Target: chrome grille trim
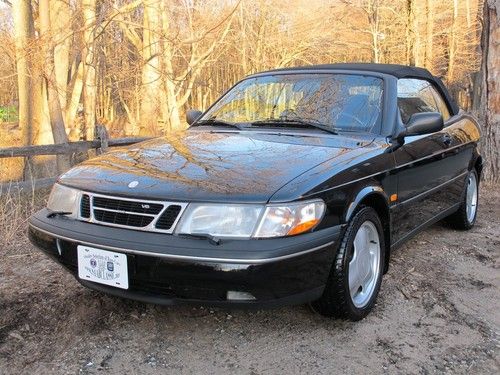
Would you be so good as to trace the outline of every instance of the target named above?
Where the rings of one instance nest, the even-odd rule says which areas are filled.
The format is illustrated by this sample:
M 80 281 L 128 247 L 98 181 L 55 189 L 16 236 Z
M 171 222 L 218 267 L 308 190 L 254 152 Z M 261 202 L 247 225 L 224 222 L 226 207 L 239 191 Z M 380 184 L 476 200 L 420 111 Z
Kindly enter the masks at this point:
M 81 221 L 107 226 L 122 228 L 140 231 L 153 232 L 172 234 L 176 226 L 188 204 L 184 202 L 164 201 L 160 201 L 120 197 L 80 191 L 78 200 L 79 202 L 77 219 Z M 94 197 L 104 198 L 106 199 L 126 201 L 142 204 L 159 204 L 163 206 L 159 213 L 155 215 L 153 214 L 140 213 L 133 211 L 129 211 L 110 209 L 94 206 L 93 201 Z M 95 216 L 94 211 L 95 209 L 112 213 L 120 213 L 139 216 L 149 217 L 153 217 L 153 220 L 147 226 L 141 227 L 126 225 L 112 223 L 98 220 Z M 167 209 L 173 205 L 182 207 L 181 208 L 177 216 L 169 229 L 160 229 L 156 228 L 156 223 Z M 89 218 L 81 216 L 81 201 L 84 194 L 90 197 L 90 216 Z

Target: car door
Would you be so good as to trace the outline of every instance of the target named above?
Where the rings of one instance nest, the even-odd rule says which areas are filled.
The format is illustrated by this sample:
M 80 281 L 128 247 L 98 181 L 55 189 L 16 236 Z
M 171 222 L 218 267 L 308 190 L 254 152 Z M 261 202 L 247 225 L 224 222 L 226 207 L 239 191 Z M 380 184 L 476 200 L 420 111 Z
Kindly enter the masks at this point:
M 448 210 L 456 203 L 465 179 L 461 165 L 457 160 L 456 141 L 448 126 L 441 131 L 423 135 L 406 137 L 404 144 L 394 152 L 398 185 L 398 192 L 397 203 L 393 208 L 393 243 L 397 243 L 413 233 L 421 226 L 434 219 Z M 442 114 L 445 123 L 451 121 L 449 111 L 445 103 L 438 103 L 436 99 L 438 93 L 428 81 L 416 79 L 399 79 L 398 84 L 398 105 L 402 123 L 406 124 L 413 113 L 422 112 L 438 112 Z

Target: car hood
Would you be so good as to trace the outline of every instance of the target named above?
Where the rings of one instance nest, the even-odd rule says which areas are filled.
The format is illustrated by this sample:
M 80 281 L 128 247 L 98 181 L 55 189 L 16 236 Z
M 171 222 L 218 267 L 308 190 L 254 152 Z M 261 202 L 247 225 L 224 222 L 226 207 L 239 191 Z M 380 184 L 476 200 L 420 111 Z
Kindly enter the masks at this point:
M 114 150 L 101 156 L 89 160 L 73 168 L 59 178 L 59 182 L 85 191 L 128 197 L 180 201 L 233 202 L 262 203 L 267 202 L 274 193 L 289 182 L 305 172 L 326 161 L 339 156 L 343 156 L 370 143 L 372 138 L 338 136 L 318 134 L 286 133 L 268 133 L 252 130 L 239 132 L 187 130 Z

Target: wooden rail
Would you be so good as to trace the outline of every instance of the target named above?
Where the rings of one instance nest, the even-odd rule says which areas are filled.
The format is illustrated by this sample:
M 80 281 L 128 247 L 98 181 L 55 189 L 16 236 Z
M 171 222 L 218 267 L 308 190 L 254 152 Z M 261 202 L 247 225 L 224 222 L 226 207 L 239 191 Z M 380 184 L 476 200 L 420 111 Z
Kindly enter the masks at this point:
M 29 158 L 34 156 L 49 155 L 71 155 L 80 152 L 85 152 L 94 149 L 99 153 L 105 152 L 109 147 L 126 146 L 150 139 L 150 137 L 132 137 L 112 139 L 108 138 L 108 133 L 104 126 L 98 125 L 96 128 L 96 140 L 72 142 L 61 144 L 27 146 L 4 148 L 0 148 L 0 159 L 5 158 L 20 157 Z M 47 177 L 34 180 L 0 183 L 0 193 L 7 190 L 16 189 L 31 190 L 50 186 L 56 179 L 56 177 Z
M 33 180 L 2 183 L 0 185 L 0 197 L 2 193 L 22 190 L 23 191 L 32 191 L 44 188 L 49 188 L 54 184 L 58 177 L 44 177 L 46 178 L 33 179 Z
M 71 142 L 63 144 L 28 146 L 6 148 L 0 149 L 0 158 L 19 157 L 27 157 L 43 155 L 53 155 L 70 154 L 78 152 L 84 152 L 93 149 L 100 149 L 104 150 L 108 147 L 129 145 L 149 139 L 151 139 L 146 137 L 133 137 L 129 138 L 109 139 L 107 141 L 107 147 L 102 145 L 105 143 L 101 140 L 85 141 Z

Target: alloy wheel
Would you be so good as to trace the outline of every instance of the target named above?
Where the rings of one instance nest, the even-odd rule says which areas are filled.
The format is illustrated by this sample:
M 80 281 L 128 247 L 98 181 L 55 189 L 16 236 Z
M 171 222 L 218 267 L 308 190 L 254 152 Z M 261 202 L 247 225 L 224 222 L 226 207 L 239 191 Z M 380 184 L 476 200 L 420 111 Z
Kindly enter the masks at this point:
M 366 220 L 359 228 L 355 236 L 353 244 L 353 253 L 349 265 L 349 290 L 353 304 L 358 308 L 364 307 L 370 300 L 375 290 L 380 270 L 380 243 L 378 231 L 374 223 Z
M 475 173 L 471 173 L 468 179 L 466 195 L 466 211 L 467 219 L 469 223 L 473 223 L 476 214 L 477 206 L 478 195 L 477 180 Z

